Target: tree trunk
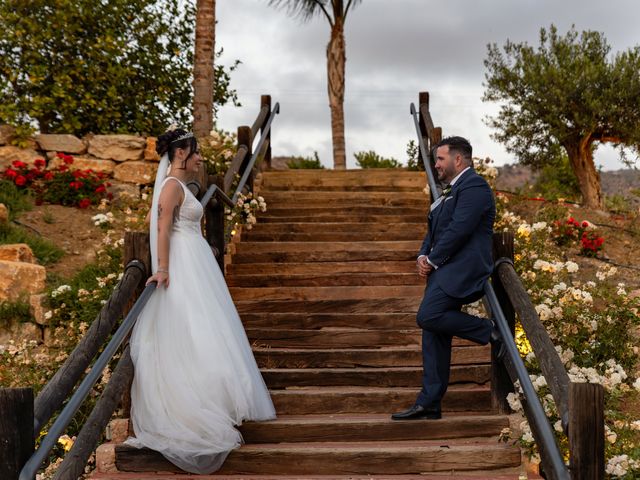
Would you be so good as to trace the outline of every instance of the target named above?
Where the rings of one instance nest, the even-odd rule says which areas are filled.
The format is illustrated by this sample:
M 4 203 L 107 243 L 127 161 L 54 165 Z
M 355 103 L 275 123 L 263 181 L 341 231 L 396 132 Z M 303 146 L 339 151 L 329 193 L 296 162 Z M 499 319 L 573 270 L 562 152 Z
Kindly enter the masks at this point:
M 601 210 L 603 207 L 603 200 L 600 182 L 600 177 L 595 167 L 592 148 L 592 141 L 588 138 L 583 138 L 577 143 L 565 145 L 572 168 L 577 178 L 582 196 L 584 205 L 589 208 Z
M 215 0 L 197 0 L 194 63 L 194 79 L 193 83 L 194 89 L 193 112 L 194 119 L 193 130 L 194 135 L 199 138 L 208 135 L 213 127 L 214 64 L 215 34 Z
M 344 102 L 346 51 L 344 32 L 344 19 L 336 15 L 335 21 L 332 27 L 330 41 L 327 47 L 327 60 L 328 90 L 331 114 L 331 119 L 334 165 L 334 169 L 346 169 L 345 131 L 344 126 Z

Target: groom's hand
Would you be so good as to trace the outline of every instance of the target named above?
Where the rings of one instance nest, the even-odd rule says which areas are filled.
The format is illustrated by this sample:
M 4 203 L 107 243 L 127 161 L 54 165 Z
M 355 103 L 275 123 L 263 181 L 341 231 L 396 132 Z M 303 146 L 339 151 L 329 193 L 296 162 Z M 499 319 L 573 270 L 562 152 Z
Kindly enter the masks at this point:
M 430 274 L 434 267 L 427 262 L 427 257 L 425 256 L 420 256 L 417 260 L 417 270 L 420 277 L 425 278 Z

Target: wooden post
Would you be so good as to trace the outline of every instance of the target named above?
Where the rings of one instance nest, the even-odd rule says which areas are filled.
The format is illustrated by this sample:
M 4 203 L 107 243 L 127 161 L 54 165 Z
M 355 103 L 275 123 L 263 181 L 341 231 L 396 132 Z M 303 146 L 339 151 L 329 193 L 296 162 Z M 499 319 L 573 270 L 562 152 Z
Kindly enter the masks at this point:
M 267 135 L 266 141 L 269 143 L 264 154 L 263 162 L 260 169 L 271 169 L 271 130 Z M 271 95 L 261 95 L 261 108 L 267 106 L 269 110 L 269 115 L 265 118 L 264 123 L 261 127 L 261 133 L 262 133 L 271 113 Z
M 22 468 L 34 452 L 34 397 L 32 388 L 1 388 L 0 393 L 0 478 L 4 480 L 17 480 Z
M 252 144 L 253 140 L 251 132 L 251 127 L 247 126 L 239 126 L 237 133 L 237 143 L 238 147 L 243 145 L 247 147 L 247 152 L 243 160 L 238 173 L 242 176 L 250 161 L 252 154 Z M 254 176 L 255 175 L 251 174 L 248 179 L 247 184 L 248 191 L 253 191 L 253 186 Z
M 225 204 L 220 201 L 216 202 L 214 206 L 211 201 L 205 207 L 205 236 L 207 241 L 213 250 L 221 270 L 224 276 L 225 231 Z M 222 176 L 217 176 L 209 175 L 209 185 L 215 184 L 222 189 L 224 180 Z
M 420 133 L 423 142 L 426 148 L 427 152 L 429 152 L 431 148 L 428 129 L 422 113 L 423 108 L 429 109 L 429 92 L 419 92 L 418 109 L 419 125 Z M 418 148 L 418 164 L 422 166 L 424 164 L 421 151 Z
M 149 233 L 145 232 L 125 232 L 124 243 L 124 253 L 123 258 L 125 267 L 131 260 L 139 260 L 144 265 L 146 270 L 140 282 L 136 287 L 135 292 L 126 308 L 124 309 L 123 316 L 125 316 L 132 307 L 135 302 L 144 288 L 146 280 L 150 276 L 152 271 Z M 133 376 L 126 380 L 124 392 L 121 396 L 121 400 L 122 410 L 127 418 L 130 418 L 131 402 L 131 387 Z M 133 434 L 131 423 L 129 423 L 129 434 Z
M 510 412 L 510 408 L 506 398 L 509 393 L 514 392 L 514 387 L 510 377 L 503 363 L 496 358 L 497 351 L 492 346 L 491 385 L 491 391 L 492 407 L 500 413 L 506 414 Z M 491 278 L 493 287 L 502 310 L 507 320 L 512 337 L 515 335 L 515 311 L 510 301 L 498 274 L 494 271 Z M 495 262 L 501 258 L 507 258 L 513 261 L 514 257 L 514 236 L 512 232 L 500 232 L 494 233 L 493 240 L 493 257 Z
M 605 478 L 605 444 L 604 421 L 604 390 L 602 385 L 583 383 L 569 383 L 569 428 L 570 468 L 572 480 L 601 480 Z

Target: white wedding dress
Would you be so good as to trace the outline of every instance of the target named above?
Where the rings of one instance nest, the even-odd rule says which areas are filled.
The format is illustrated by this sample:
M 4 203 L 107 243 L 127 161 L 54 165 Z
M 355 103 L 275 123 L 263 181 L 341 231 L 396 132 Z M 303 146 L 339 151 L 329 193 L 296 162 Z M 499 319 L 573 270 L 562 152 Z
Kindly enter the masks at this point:
M 126 443 L 138 448 L 146 447 L 157 451 L 183 470 L 194 473 L 208 474 L 220 468 L 228 454 L 242 443 L 241 433 L 234 427 L 246 420 L 267 420 L 275 418 L 275 411 L 267 389 L 256 363 L 244 329 L 216 260 L 201 232 L 200 222 L 203 212 L 202 206 L 181 181 L 184 197 L 178 218 L 174 223 L 170 239 L 170 284 L 168 288 L 160 287 L 153 293 L 134 327 L 130 342 L 131 354 L 135 369 L 131 395 L 132 402 L 131 419 L 135 438 L 129 438 Z M 178 180 L 168 176 L 161 185 Z

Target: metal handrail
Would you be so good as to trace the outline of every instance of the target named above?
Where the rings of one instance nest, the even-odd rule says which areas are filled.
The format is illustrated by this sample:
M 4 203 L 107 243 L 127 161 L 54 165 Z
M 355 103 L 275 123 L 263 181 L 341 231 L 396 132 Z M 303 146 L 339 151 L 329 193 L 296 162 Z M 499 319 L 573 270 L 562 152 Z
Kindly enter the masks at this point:
M 19 480 L 33 480 L 37 471 L 52 449 L 93 387 L 102 374 L 103 370 L 131 331 L 139 315 L 156 287 L 156 281 L 147 285 L 126 317 L 92 367 L 49 430 L 47 434 L 42 441 L 40 447 L 36 450 L 25 464 L 20 473 Z
M 259 142 L 250 160 L 245 169 L 234 194 L 231 199 L 234 206 L 248 179 L 252 169 L 262 149 L 263 145 L 267 138 L 271 127 L 271 123 L 280 110 L 279 103 L 276 103 L 273 108 L 271 113 L 262 131 Z
M 484 288 L 484 292 L 499 331 L 506 348 L 508 356 L 513 365 L 527 402 L 530 407 L 533 418 L 528 420 L 535 424 L 540 434 L 540 438 L 535 439 L 541 443 L 547 456 L 548 466 L 553 470 L 554 478 L 570 480 L 569 471 L 564 462 L 549 421 L 546 415 L 517 348 L 506 318 L 499 303 L 491 282 L 487 281 Z M 410 108 L 416 127 L 419 145 L 425 164 L 425 171 L 430 184 L 433 201 L 437 201 L 440 195 L 435 186 L 435 180 L 426 155 L 426 147 L 421 136 L 415 107 L 412 102 Z
M 214 184 L 210 185 L 201 200 L 202 205 L 206 205 L 214 195 L 215 195 L 231 208 L 235 206 L 238 198 L 245 186 L 254 165 L 261 152 L 263 145 L 267 138 L 270 130 L 272 121 L 279 112 L 279 103 L 276 103 L 263 130 L 258 144 L 252 156 L 245 169 L 233 196 L 230 198 L 219 186 Z M 262 117 L 262 111 L 260 115 Z

